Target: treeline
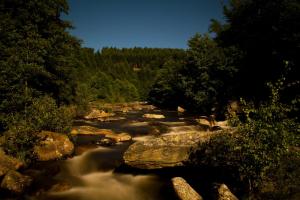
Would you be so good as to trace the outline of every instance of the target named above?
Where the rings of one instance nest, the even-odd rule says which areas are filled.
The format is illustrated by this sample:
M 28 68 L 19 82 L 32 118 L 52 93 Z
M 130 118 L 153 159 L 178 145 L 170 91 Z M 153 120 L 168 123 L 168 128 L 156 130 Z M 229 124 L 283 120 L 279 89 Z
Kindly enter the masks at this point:
M 209 34 L 197 34 L 189 40 L 187 54 L 183 64 L 179 62 L 170 62 L 162 69 L 160 77 L 154 86 L 149 97 L 150 101 L 158 105 L 172 107 L 174 108 L 179 105 L 196 112 L 208 115 L 215 114 L 224 118 L 225 108 L 229 101 L 239 100 L 241 98 L 251 101 L 258 105 L 269 98 L 270 94 L 269 83 L 273 83 L 284 76 L 284 85 L 281 90 L 281 100 L 286 103 L 290 103 L 295 104 L 295 107 L 299 107 L 299 76 L 300 72 L 299 67 L 299 30 L 300 25 L 299 4 L 298 0 L 270 1 L 253 0 L 249 1 L 238 0 L 240 1 L 230 1 L 229 5 L 224 7 L 224 14 L 226 21 L 222 24 L 216 20 L 212 20 Z
M 113 48 L 104 48 L 100 51 L 94 52 L 94 50 L 89 48 L 81 48 L 78 53 L 78 61 L 76 70 L 79 83 L 78 88 L 78 92 L 82 94 L 88 98 L 88 101 L 100 100 L 108 102 L 118 102 L 144 100 L 148 97 L 148 94 L 156 78 L 158 70 L 170 59 L 173 59 L 178 61 L 183 59 L 185 55 L 185 51 L 180 49 L 169 49 L 147 48 L 125 48 L 121 49 Z

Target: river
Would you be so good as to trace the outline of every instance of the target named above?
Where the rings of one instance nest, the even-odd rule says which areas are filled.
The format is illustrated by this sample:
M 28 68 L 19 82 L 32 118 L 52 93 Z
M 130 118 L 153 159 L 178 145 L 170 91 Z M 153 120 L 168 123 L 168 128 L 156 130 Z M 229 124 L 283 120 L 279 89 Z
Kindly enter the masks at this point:
M 127 132 L 133 137 L 133 141 L 121 143 L 108 147 L 96 145 L 96 141 L 100 139 L 100 136 L 91 136 L 87 135 L 77 136 L 74 139 L 76 147 L 74 157 L 65 160 L 46 163 L 40 163 L 35 166 L 40 170 L 58 171 L 47 177 L 48 180 L 41 179 L 34 187 L 47 188 L 48 192 L 42 192 L 42 196 L 36 193 L 30 199 L 55 200 L 145 200 L 176 199 L 171 183 L 171 177 L 153 173 L 141 173 L 134 171 L 122 170 L 123 162 L 123 154 L 132 142 L 139 140 L 145 140 L 150 137 L 154 137 L 153 132 L 158 122 L 161 125 L 167 126 L 169 131 L 182 131 L 193 128 L 191 116 L 181 114 L 173 111 L 150 110 L 134 110 L 127 113 L 117 112 L 117 116 L 122 118 L 119 120 L 108 122 L 77 120 L 73 125 L 87 125 L 106 129 L 110 129 L 116 132 Z M 142 116 L 146 113 L 162 114 L 167 118 L 161 119 L 147 119 Z

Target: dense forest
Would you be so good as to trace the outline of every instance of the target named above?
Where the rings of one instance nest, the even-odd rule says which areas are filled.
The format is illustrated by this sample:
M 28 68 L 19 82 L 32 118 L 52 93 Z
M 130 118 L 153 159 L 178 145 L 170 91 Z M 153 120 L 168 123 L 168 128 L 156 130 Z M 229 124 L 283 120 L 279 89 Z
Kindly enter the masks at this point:
M 239 172 L 244 182 L 248 185 L 249 193 L 255 196 L 264 180 L 269 179 L 275 180 L 279 199 L 284 198 L 295 190 L 295 186 L 288 187 L 283 176 L 289 162 L 299 163 L 299 126 L 300 82 L 299 78 L 300 26 L 300 0 L 232 0 L 224 9 L 225 22 L 211 21 L 209 32 L 205 34 L 197 34 L 188 40 L 188 49 L 132 48 L 123 49 L 109 48 L 98 50 L 81 47 L 80 41 L 68 32 L 73 26 L 68 22 L 61 19 L 61 15 L 68 12 L 67 0 L 37 1 L 1 0 L 0 6 L 0 135 L 5 137 L 3 148 L 7 153 L 29 161 L 33 160 L 32 148 L 38 139 L 39 130 L 47 130 L 68 133 L 72 125 L 72 120 L 76 115 L 88 109 L 88 103 L 93 101 L 114 102 L 147 101 L 162 108 L 175 109 L 180 106 L 191 112 L 201 115 L 215 115 L 217 119 L 229 119 L 233 125 L 238 127 L 242 137 L 225 137 L 208 144 L 212 155 L 222 160 L 222 164 L 231 163 Z M 236 115 L 228 112 L 228 103 L 238 101 L 241 108 Z M 195 153 L 194 165 L 202 164 L 199 159 L 205 151 L 200 147 Z M 291 178 L 297 177 L 292 173 Z
M 100 51 L 96 52 L 92 49 L 84 48 L 79 49 L 78 62 L 76 69 L 79 84 L 78 87 L 79 93 L 86 93 L 88 101 L 103 100 L 106 102 L 124 102 L 142 100 L 146 100 L 149 92 L 160 70 L 168 60 L 173 60 L 180 62 L 185 57 L 185 51 L 180 49 L 162 49 L 140 48 L 124 49 L 108 48 L 104 48 Z

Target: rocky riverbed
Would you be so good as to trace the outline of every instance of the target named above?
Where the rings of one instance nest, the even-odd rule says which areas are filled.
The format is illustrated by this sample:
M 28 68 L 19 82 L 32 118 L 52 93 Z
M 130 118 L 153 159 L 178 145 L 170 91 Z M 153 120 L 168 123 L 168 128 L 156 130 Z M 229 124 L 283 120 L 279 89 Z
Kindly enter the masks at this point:
M 9 157 L 10 162 L 3 161 L 4 156 L 0 156 L 0 171 L 3 178 L 1 183 L 3 197 L 8 196 L 7 191 L 13 192 L 15 198 L 26 196 L 30 199 L 86 199 L 90 200 L 103 199 L 111 200 L 126 199 L 190 199 L 181 196 L 187 192 L 184 188 L 195 191 L 195 196 L 199 192 L 209 199 L 211 195 L 206 195 L 213 190 L 217 194 L 222 189 L 212 189 L 212 181 L 217 174 L 206 169 L 200 171 L 188 168 L 185 164 L 188 160 L 190 151 L 194 146 L 206 141 L 213 135 L 220 134 L 221 131 L 212 131 L 211 122 L 203 120 L 197 120 L 198 117 L 175 111 L 161 111 L 150 105 L 135 102 L 126 104 L 106 104 L 101 107 L 94 105 L 90 113 L 81 119 L 76 120 L 73 127 L 70 141 L 66 136 L 50 132 L 43 132 L 46 139 L 41 145 L 37 145 L 35 150 L 40 161 L 28 169 L 22 167 L 22 163 Z M 224 123 L 220 126 L 215 126 L 216 130 L 224 128 Z M 207 172 L 213 173 L 213 177 L 207 177 Z M 14 188 L 7 184 L 16 185 L 22 183 Z M 2 163 L 12 163 L 8 167 Z M 202 192 L 210 187 L 209 192 Z M 183 176 L 180 178 L 171 179 L 178 176 Z M 235 198 L 222 198 L 226 200 Z M 223 194 L 219 194 L 221 200 Z M 191 183 L 192 187 L 187 184 Z M 14 180 L 15 182 L 6 180 Z

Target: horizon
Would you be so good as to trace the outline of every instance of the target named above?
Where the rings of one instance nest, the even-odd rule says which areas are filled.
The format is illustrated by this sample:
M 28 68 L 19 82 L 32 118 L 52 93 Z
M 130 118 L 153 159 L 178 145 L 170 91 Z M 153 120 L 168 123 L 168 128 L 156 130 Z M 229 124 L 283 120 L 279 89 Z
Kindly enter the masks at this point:
M 100 51 L 104 48 L 116 48 L 120 49 L 125 48 L 159 48 L 186 49 L 188 40 L 197 33 L 203 34 L 208 32 L 211 19 L 216 19 L 224 22 L 222 6 L 228 1 L 220 0 L 207 1 L 205 0 L 166 0 L 162 2 L 157 0 L 150 1 L 148 0 L 109 0 L 91 0 L 87 1 L 81 0 L 69 1 L 69 11 L 68 15 L 63 15 L 62 18 L 71 22 L 75 28 L 68 31 L 73 35 L 81 40 L 83 47 L 92 48 L 96 51 Z

